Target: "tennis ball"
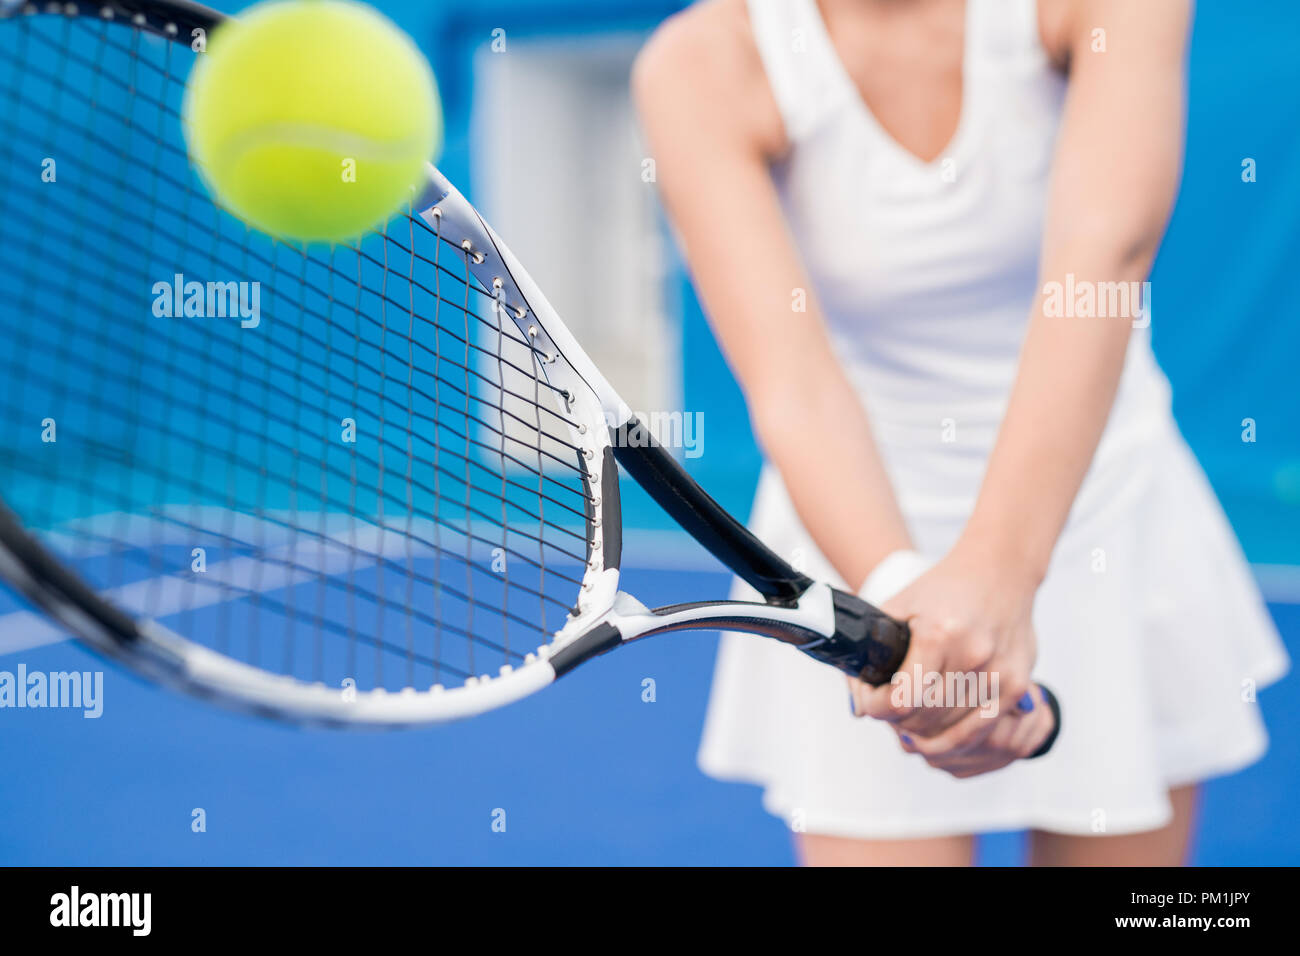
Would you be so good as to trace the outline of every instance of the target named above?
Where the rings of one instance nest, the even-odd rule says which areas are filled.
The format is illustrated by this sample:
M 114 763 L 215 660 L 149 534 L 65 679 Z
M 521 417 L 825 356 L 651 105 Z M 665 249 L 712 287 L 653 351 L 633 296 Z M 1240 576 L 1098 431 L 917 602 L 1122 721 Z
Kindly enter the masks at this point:
M 183 108 L 183 123 L 192 159 L 216 202 L 250 224 L 276 236 L 300 240 L 340 241 L 350 239 L 383 222 L 411 199 L 442 140 L 442 117 L 435 82 L 427 63 L 409 37 L 371 7 L 345 0 L 293 0 L 260 4 L 216 28 L 191 73 Z

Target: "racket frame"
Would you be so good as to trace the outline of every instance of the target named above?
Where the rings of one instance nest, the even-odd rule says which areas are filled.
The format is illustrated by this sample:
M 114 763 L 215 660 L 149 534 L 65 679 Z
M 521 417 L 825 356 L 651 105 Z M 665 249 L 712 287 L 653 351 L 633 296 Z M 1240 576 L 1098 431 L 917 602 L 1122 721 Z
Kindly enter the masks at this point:
M 542 356 L 546 379 L 565 393 L 573 441 L 580 450 L 589 502 L 586 567 L 572 615 L 548 644 L 496 674 L 468 678 L 461 686 L 396 691 L 335 688 L 259 669 L 189 640 L 156 621 L 135 619 L 95 591 L 24 528 L 18 518 L 0 503 L 0 575 L 88 646 L 152 680 L 232 708 L 302 724 L 330 726 L 410 726 L 456 719 L 499 707 L 533 693 L 590 658 L 643 636 L 690 630 L 738 630 L 779 639 L 841 669 L 877 683 L 887 680 L 906 652 L 908 628 L 856 598 L 796 572 L 700 488 L 673 456 L 658 444 L 586 354 L 529 275 L 477 211 L 432 164 L 425 193 L 415 206 L 421 219 L 467 253 L 470 270 Z M 701 602 L 651 609 L 618 589 L 622 543 L 618 469 L 620 464 L 684 529 L 764 597 L 764 602 Z M 121 0 L 41 6 L 0 1 L 0 18 L 50 14 L 120 22 L 189 45 L 195 30 L 212 30 L 227 18 L 188 0 Z

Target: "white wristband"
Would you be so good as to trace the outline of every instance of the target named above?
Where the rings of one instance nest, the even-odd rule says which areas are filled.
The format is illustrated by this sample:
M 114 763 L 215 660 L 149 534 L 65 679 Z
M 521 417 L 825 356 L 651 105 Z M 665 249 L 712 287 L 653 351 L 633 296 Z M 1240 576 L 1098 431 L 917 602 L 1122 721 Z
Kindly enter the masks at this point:
M 869 603 L 877 606 L 897 594 L 930 568 L 935 562 L 912 550 L 900 550 L 892 553 L 882 560 L 871 572 L 857 595 Z

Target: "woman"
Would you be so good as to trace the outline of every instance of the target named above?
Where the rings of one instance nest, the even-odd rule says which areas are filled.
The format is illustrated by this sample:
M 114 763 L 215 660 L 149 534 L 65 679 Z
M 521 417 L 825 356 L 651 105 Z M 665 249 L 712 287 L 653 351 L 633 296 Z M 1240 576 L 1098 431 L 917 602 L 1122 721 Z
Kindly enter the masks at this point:
M 753 508 L 755 532 L 816 575 L 855 588 L 913 626 L 905 674 L 976 675 L 980 699 L 916 698 L 851 682 L 851 714 L 839 675 L 780 645 L 724 638 L 700 761 L 710 774 L 762 783 L 766 807 L 791 821 L 805 864 L 969 864 L 976 832 L 1029 827 L 1035 864 L 1180 864 L 1187 850 L 1199 782 L 1254 762 L 1267 746 L 1252 691 L 1285 671 L 1286 657 L 1226 520 L 1171 418 L 1169 389 L 1150 352 L 1146 279 L 1178 191 L 1191 0 L 705 0 L 664 24 L 639 56 L 632 83 L 664 198 L 715 331 L 742 386 L 768 463 Z M 1030 674 L 1057 691 L 1066 717 L 1052 753 L 1029 762 L 1053 723 Z

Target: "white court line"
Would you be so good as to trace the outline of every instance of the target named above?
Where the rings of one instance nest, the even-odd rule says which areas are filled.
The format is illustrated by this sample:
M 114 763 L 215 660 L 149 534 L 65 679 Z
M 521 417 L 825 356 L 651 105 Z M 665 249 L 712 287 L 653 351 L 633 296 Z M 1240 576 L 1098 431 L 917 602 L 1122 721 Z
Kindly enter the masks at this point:
M 167 578 L 136 582 L 108 595 L 123 608 L 149 607 L 166 610 L 159 616 L 209 606 L 230 598 L 232 593 L 219 586 L 222 582 L 246 588 L 256 579 L 262 592 L 277 590 L 303 579 L 311 572 L 283 567 L 273 561 L 242 558 L 210 567 L 206 584 Z M 625 565 L 629 570 L 710 572 L 725 573 L 725 569 L 711 554 L 682 531 L 624 530 Z M 11 654 L 67 640 L 67 634 L 41 613 L 25 610 L 0 615 L 0 655 Z M 1252 565 L 1252 570 L 1267 603 L 1300 605 L 1300 565 Z M 322 569 L 332 567 L 339 572 L 359 568 L 355 552 L 337 552 L 347 560 L 320 562 L 320 544 L 300 545 L 297 563 L 302 564 L 301 552 L 309 551 L 316 560 L 310 563 Z M 282 560 L 289 550 L 281 549 Z
M 0 616 L 0 655 L 11 654 L 63 641 L 69 639 L 65 631 L 56 625 L 44 614 L 27 610 L 22 610 Z
M 154 617 L 163 619 L 172 614 L 196 610 L 243 597 L 251 592 L 270 593 L 309 579 L 319 573 L 338 574 L 371 567 L 374 562 L 358 562 L 354 553 L 338 550 L 334 561 L 317 562 L 314 568 L 286 567 L 282 563 L 289 550 L 283 549 L 272 553 L 273 559 L 239 558 L 210 566 L 202 579 L 165 576 L 138 581 L 106 592 L 106 598 L 136 618 L 148 607 Z M 0 656 L 69 639 L 63 630 L 56 627 L 42 614 L 27 609 L 0 616 Z M 314 543 L 310 550 L 319 552 Z
M 188 610 L 196 610 L 245 596 L 251 591 L 269 593 L 302 581 L 318 573 L 342 574 L 370 566 L 357 561 L 357 536 L 354 532 L 344 547 L 343 535 L 335 535 L 327 543 L 316 540 L 299 542 L 292 555 L 288 547 L 278 548 L 265 559 L 243 557 L 209 566 L 202 581 L 167 576 L 138 581 L 113 590 L 106 595 L 116 605 L 130 612 L 150 608 L 157 619 Z M 682 531 L 624 531 L 624 552 L 627 567 L 636 570 L 726 573 L 721 563 Z M 11 654 L 71 639 L 40 612 L 22 610 L 0 615 L 0 655 Z M 391 536 L 381 549 L 379 527 L 370 526 L 369 546 L 363 549 L 377 559 L 381 550 L 395 560 L 405 559 L 405 542 Z M 452 535 L 443 532 L 444 543 Z M 289 562 L 299 567 L 284 567 Z

